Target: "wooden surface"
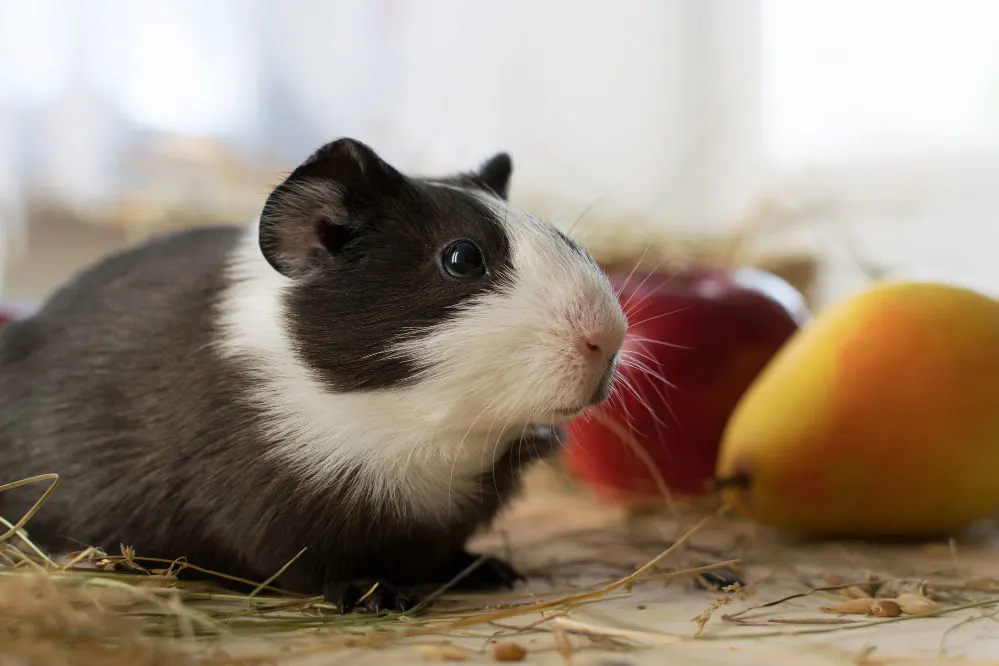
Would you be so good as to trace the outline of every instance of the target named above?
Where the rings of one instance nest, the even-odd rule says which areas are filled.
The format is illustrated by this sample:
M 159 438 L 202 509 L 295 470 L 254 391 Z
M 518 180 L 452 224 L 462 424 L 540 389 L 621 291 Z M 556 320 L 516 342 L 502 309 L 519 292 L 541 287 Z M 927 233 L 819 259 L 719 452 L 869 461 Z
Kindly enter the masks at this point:
M 740 618 L 748 625 L 728 621 L 722 616 L 819 586 L 878 578 L 885 582 L 887 594 L 903 580 L 961 587 L 970 584 L 979 589 L 950 591 L 943 607 L 983 603 L 999 595 L 999 557 L 987 533 L 962 542 L 882 545 L 855 543 L 794 543 L 735 520 L 715 519 L 660 564 L 661 573 L 737 558 L 744 563 L 743 577 L 751 594 L 744 597 L 702 589 L 688 575 L 667 583 L 649 579 L 588 604 L 525 613 L 494 623 L 389 642 L 379 647 L 345 648 L 337 636 L 314 634 L 293 639 L 241 641 L 219 644 L 229 656 L 274 653 L 279 664 L 425 664 L 460 651 L 467 663 L 495 663 L 491 652 L 496 641 L 514 641 L 529 651 L 523 663 L 542 665 L 613 666 L 747 664 L 864 664 L 999 663 L 999 625 L 989 604 L 934 617 L 910 617 L 886 621 L 860 616 L 834 616 L 820 609 L 843 599 L 832 592 L 808 596 Z M 660 517 L 628 521 L 616 511 L 594 505 L 585 495 L 566 492 L 555 473 L 535 473 L 527 496 L 503 518 L 496 531 L 479 539 L 478 549 L 510 557 L 532 579 L 513 593 L 446 601 L 444 605 L 506 604 L 553 598 L 544 594 L 556 587 L 564 595 L 622 578 L 649 561 L 706 515 L 704 511 L 692 511 L 680 518 Z M 695 618 L 715 607 L 698 638 Z

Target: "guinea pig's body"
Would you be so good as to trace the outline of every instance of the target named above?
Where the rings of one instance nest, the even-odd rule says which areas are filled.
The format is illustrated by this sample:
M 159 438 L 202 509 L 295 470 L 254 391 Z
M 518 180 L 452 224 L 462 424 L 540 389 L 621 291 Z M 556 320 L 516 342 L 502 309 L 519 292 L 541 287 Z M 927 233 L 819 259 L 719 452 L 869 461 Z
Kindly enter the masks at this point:
M 504 203 L 510 160 L 500 155 L 478 172 L 436 181 L 404 177 L 357 141 L 340 140 L 323 147 L 273 191 L 255 228 L 211 227 L 161 237 L 102 261 L 59 289 L 34 317 L 0 328 L 0 483 L 52 471 L 61 475 L 60 487 L 27 527 L 32 540 L 58 552 L 93 544 L 114 552 L 123 543 L 147 557 L 182 558 L 198 566 L 259 582 L 295 560 L 273 584 L 307 594 L 322 594 L 346 611 L 377 581 L 365 608 L 409 608 L 422 591 L 450 580 L 476 560 L 464 547 L 475 530 L 487 525 L 516 489 L 521 468 L 559 447 L 559 425 L 583 408 L 608 398 L 626 322 L 606 279 L 586 254 L 556 230 Z M 500 560 L 487 559 L 458 585 L 484 587 L 513 583 L 518 574 Z M 0 494 L 0 515 L 16 521 L 38 497 L 39 489 L 26 487 Z

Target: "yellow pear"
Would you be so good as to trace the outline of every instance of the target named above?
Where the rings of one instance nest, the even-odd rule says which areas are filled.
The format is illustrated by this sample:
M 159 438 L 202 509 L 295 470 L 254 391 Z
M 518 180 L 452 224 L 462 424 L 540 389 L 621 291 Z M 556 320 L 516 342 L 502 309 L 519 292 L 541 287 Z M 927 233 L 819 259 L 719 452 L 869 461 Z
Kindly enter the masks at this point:
M 738 511 L 759 523 L 814 534 L 909 536 L 944 533 L 999 511 L 999 301 L 962 287 L 930 282 L 888 282 L 864 290 L 825 309 L 795 335 L 758 376 L 737 405 L 724 434 L 717 471 L 722 496 Z

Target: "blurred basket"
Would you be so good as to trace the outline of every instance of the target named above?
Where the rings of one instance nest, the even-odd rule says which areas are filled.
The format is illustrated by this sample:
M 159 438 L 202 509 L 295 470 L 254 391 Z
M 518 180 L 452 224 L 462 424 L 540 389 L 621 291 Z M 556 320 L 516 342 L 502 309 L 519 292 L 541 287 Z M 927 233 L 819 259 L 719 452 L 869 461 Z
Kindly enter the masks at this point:
M 601 267 L 608 272 L 628 274 L 633 270 L 672 273 L 694 267 L 722 268 L 751 267 L 761 269 L 779 276 L 797 289 L 804 297 L 809 307 L 814 308 L 817 302 L 821 264 L 816 254 L 805 251 L 750 251 L 745 240 L 738 235 L 726 236 L 684 237 L 670 234 L 662 229 L 635 233 L 637 226 L 615 225 L 614 231 L 582 240 Z

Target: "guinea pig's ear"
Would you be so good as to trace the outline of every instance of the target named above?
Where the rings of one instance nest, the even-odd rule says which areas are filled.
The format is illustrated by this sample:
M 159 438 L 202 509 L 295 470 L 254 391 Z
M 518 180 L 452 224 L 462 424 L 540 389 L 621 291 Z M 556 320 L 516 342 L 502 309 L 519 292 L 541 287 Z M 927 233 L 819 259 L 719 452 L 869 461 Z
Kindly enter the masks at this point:
M 356 236 L 358 213 L 384 198 L 398 196 L 410 185 L 405 177 L 382 159 L 367 145 L 353 139 L 339 139 L 323 146 L 292 172 L 268 197 L 260 217 L 259 242 L 263 255 L 275 269 L 286 276 L 293 277 L 305 271 L 324 255 L 337 255 Z
M 505 200 L 508 198 L 510 181 L 512 173 L 512 159 L 508 153 L 502 152 L 495 155 L 484 163 L 477 171 L 469 175 L 468 179 L 475 185 L 492 193 Z

